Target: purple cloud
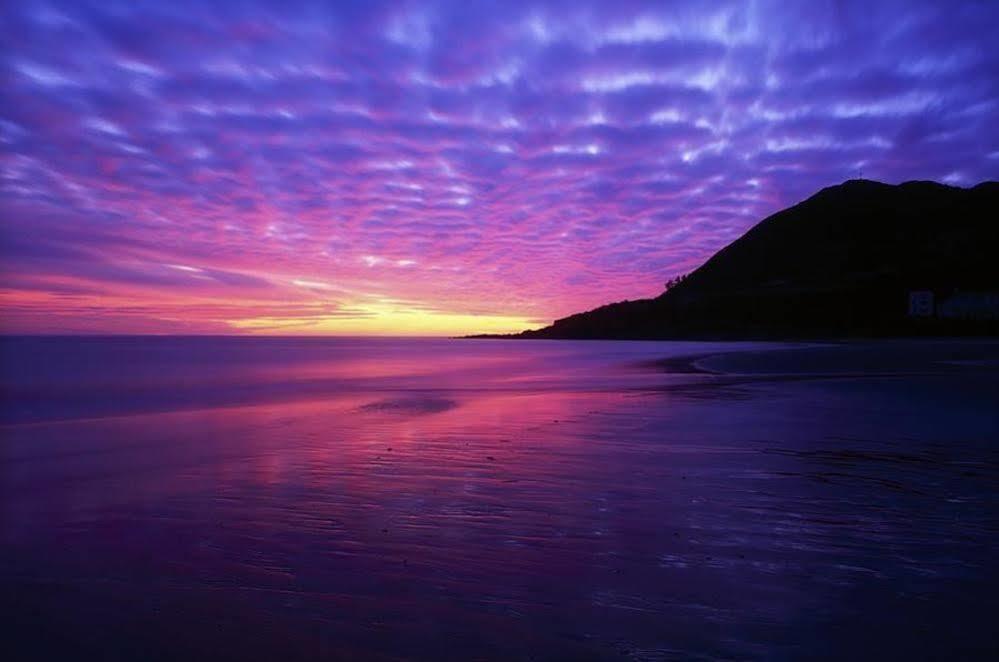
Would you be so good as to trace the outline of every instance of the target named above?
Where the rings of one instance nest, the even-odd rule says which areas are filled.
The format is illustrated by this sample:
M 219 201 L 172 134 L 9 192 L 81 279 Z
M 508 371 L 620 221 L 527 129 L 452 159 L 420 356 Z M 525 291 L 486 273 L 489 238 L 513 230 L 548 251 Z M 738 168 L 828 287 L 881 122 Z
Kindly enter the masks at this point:
M 271 320 L 374 309 L 387 303 L 451 314 L 471 312 L 539 322 L 606 302 L 654 294 L 666 278 L 688 271 L 764 216 L 826 186 L 858 175 L 881 180 L 935 179 L 965 185 L 999 176 L 999 6 L 985 2 L 688 3 L 576 2 L 141 3 L 9 2 L 1 11 L 0 206 L 6 328 L 17 330 L 93 329 L 234 329 L 255 315 Z M 121 314 L 92 315 L 95 297 Z M 179 322 L 179 298 L 187 298 L 191 312 Z

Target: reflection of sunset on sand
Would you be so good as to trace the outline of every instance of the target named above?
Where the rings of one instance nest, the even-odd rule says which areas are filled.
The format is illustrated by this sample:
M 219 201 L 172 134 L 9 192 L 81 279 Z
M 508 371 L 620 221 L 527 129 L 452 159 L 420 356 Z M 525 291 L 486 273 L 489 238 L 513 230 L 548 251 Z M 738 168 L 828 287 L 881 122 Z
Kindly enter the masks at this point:
M 995 343 L 902 341 L 846 345 L 325 339 L 90 339 L 89 359 L 73 363 L 59 357 L 69 339 L 48 339 L 45 353 L 22 346 L 17 355 L 53 357 L 30 365 L 35 384 L 12 390 L 2 410 L 4 442 L 0 537 L 6 574 L 4 600 L 84 630 L 43 649 L 94 650 L 139 636 L 175 654 L 194 654 L 222 644 L 236 657 L 310 659 L 316 650 L 354 650 L 365 659 L 438 658 L 441 654 L 605 658 L 622 647 L 744 658 L 765 647 L 828 651 L 833 658 L 873 644 L 916 655 L 947 640 L 948 651 L 978 652 L 991 646 L 987 621 L 997 595 L 988 582 L 997 498 L 990 443 L 999 427 Z M 49 379 L 74 384 L 42 409 L 32 394 Z M 122 375 L 100 369 L 109 346 L 131 362 Z M 141 622 L 156 618 L 163 635 L 125 618 L 108 590 Z M 99 388 L 133 395 L 116 397 L 110 409 Z

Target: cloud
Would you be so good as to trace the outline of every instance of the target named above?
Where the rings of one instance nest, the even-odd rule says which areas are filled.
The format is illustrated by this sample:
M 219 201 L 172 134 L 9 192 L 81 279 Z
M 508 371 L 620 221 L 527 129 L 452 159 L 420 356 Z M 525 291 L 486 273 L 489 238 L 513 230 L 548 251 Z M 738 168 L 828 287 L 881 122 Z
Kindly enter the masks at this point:
M 690 270 L 765 215 L 859 172 L 881 180 L 940 179 L 965 185 L 997 176 L 999 138 L 999 58 L 992 42 L 999 29 L 999 9 L 991 3 L 882 2 L 786 3 L 427 2 L 357 3 L 266 2 L 216 6 L 194 3 L 29 2 L 5 4 L 0 25 L 4 85 L 0 95 L 0 238 L 7 311 L 33 306 L 23 328 L 62 326 L 77 310 L 82 324 L 113 329 L 122 319 L 49 304 L 40 292 L 115 302 L 145 320 L 127 328 L 155 329 L 157 322 L 180 315 L 185 329 L 235 328 L 253 318 L 281 320 L 373 305 L 387 297 L 458 317 L 468 311 L 513 319 L 549 319 L 609 301 L 656 294 L 665 278 Z M 294 306 L 288 315 L 260 310 L 278 300 Z

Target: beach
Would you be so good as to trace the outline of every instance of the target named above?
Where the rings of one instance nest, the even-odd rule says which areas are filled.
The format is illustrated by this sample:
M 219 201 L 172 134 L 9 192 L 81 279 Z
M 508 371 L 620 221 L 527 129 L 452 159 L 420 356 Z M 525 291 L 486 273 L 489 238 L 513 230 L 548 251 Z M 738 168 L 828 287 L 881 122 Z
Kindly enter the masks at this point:
M 70 655 L 120 659 L 316 659 L 772 659 L 987 658 L 999 651 L 992 621 L 999 606 L 999 574 L 993 557 L 999 533 L 999 343 L 985 340 L 915 340 L 808 343 L 746 343 L 244 338 L 24 338 L 0 340 L 3 399 L 0 417 L 0 594 L 6 640 L 20 660 Z

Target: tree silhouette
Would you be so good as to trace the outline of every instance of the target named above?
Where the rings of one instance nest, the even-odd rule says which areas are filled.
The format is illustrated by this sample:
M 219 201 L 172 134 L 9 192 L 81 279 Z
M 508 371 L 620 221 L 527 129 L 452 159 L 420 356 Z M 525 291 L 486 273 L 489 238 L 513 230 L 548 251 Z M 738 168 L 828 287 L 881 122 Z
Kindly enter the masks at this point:
M 686 279 L 687 274 L 682 274 L 666 281 L 665 286 L 665 291 L 669 291 L 678 285 Z

